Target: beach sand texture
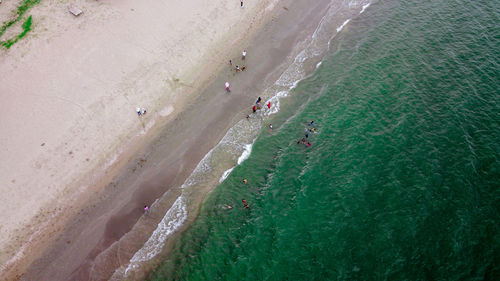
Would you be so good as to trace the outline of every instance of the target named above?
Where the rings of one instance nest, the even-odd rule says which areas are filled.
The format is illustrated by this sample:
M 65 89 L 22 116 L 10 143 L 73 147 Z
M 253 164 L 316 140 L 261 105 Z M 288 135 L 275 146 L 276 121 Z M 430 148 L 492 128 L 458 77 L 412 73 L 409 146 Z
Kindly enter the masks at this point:
M 315 28 L 328 1 L 319 1 L 313 6 L 302 0 L 292 11 L 297 15 L 304 13 L 303 27 L 287 28 L 296 22 L 293 16 L 281 18 L 281 34 L 274 43 L 272 34 L 261 38 L 269 44 L 249 49 L 249 57 L 265 50 L 267 63 L 255 68 L 249 79 L 237 78 L 232 85 L 232 100 L 220 101 L 224 96 L 223 80 L 235 78 L 227 70 L 227 58 L 238 58 L 242 48 L 248 46 L 248 40 L 261 25 L 275 21 L 274 15 L 289 12 L 287 6 L 294 2 L 272 0 L 247 3 L 242 10 L 237 0 L 201 1 L 71 1 L 85 12 L 77 18 L 67 12 L 68 1 L 43 1 L 31 11 L 36 25 L 27 38 L 20 41 L 10 49 L 0 51 L 0 109 L 5 114 L 0 120 L 0 188 L 1 196 L 0 213 L 2 224 L 0 228 L 0 271 L 8 280 L 38 276 L 43 280 L 88 279 L 92 262 L 97 256 L 104 265 L 107 254 L 98 255 L 129 231 L 141 215 L 141 202 L 152 202 L 170 188 L 174 199 L 179 193 L 178 188 L 200 160 L 220 139 L 241 112 L 268 80 L 276 79 L 287 60 L 293 57 L 301 40 Z M 148 236 L 136 239 L 127 250 L 138 249 Z M 146 229 L 150 233 L 163 214 L 156 214 Z M 128 261 L 105 265 L 107 271 L 100 276 L 110 276 L 110 270 Z M 166 126 L 169 137 L 156 140 L 160 128 Z M 145 116 L 137 117 L 136 107 L 148 108 Z M 157 149 L 146 149 L 153 139 Z M 116 256 L 131 258 L 133 251 Z M 60 268 L 45 268 L 53 262 Z M 134 174 L 137 169 L 144 172 Z

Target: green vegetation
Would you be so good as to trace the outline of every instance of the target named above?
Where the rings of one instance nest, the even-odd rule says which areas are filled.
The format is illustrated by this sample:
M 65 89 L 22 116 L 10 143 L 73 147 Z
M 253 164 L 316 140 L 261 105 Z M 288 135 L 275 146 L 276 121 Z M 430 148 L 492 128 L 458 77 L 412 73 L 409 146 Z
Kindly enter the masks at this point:
M 40 0 L 23 0 L 17 9 L 16 13 L 16 17 L 7 22 L 3 22 L 0 28 L 0 37 L 5 33 L 8 28 L 16 23 L 21 20 L 26 12 L 32 7 L 40 2 Z M 27 32 L 31 30 L 32 20 L 32 16 L 29 16 L 27 20 L 22 24 L 23 31 L 18 35 L 13 38 L 9 39 L 5 41 L 0 41 L 0 45 L 4 46 L 5 48 L 9 48 L 20 39 L 25 36 Z
M 24 22 L 22 26 L 23 30 L 20 34 L 13 38 L 9 39 L 6 41 L 1 41 L 0 44 L 6 48 L 9 48 L 20 39 L 25 36 L 27 32 L 31 30 L 32 21 L 32 17 L 31 14 L 25 22 Z

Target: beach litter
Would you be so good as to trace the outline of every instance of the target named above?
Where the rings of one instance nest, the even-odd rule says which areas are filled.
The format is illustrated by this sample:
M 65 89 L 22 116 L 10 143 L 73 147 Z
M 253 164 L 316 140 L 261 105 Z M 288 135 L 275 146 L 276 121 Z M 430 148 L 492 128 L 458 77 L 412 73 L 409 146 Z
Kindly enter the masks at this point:
M 83 11 L 79 8 L 75 6 L 69 6 L 68 9 L 68 11 L 76 17 L 83 13 Z

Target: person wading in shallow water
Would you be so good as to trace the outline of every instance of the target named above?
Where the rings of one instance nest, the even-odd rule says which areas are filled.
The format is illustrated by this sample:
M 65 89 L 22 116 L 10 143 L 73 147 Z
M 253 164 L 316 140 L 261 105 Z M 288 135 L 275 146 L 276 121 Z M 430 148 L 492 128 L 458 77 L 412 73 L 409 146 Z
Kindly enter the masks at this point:
M 249 208 L 249 206 L 246 200 L 244 199 L 242 199 L 243 205 L 244 205 L 243 208 L 245 209 Z

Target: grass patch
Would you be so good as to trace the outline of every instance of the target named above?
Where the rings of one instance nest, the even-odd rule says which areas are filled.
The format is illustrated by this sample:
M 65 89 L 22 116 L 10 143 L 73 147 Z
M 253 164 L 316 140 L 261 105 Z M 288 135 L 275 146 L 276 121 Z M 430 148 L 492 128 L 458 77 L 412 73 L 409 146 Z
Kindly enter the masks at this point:
M 16 13 L 16 17 L 7 22 L 3 22 L 0 28 L 0 37 L 5 33 L 7 29 L 22 19 L 25 13 L 32 7 L 40 2 L 40 0 L 23 0 L 17 8 Z M 8 49 L 9 48 L 20 39 L 24 37 L 31 29 L 32 23 L 32 16 L 30 15 L 22 25 L 23 31 L 18 35 L 13 38 L 4 41 L 0 41 L 0 45 Z
M 20 39 L 24 37 L 28 31 L 29 32 L 31 30 L 32 22 L 32 17 L 31 14 L 25 22 L 24 22 L 22 26 L 23 30 L 20 34 L 13 38 L 9 39 L 6 41 L 1 41 L 0 44 L 4 47 L 8 49 L 9 48 Z
M 26 12 L 27 11 L 32 7 L 40 2 L 40 0 L 23 0 L 21 4 L 18 7 L 16 13 L 16 17 L 8 22 L 3 22 L 1 27 L 0 30 L 0 37 L 4 34 L 7 29 L 8 28 L 20 20 Z

